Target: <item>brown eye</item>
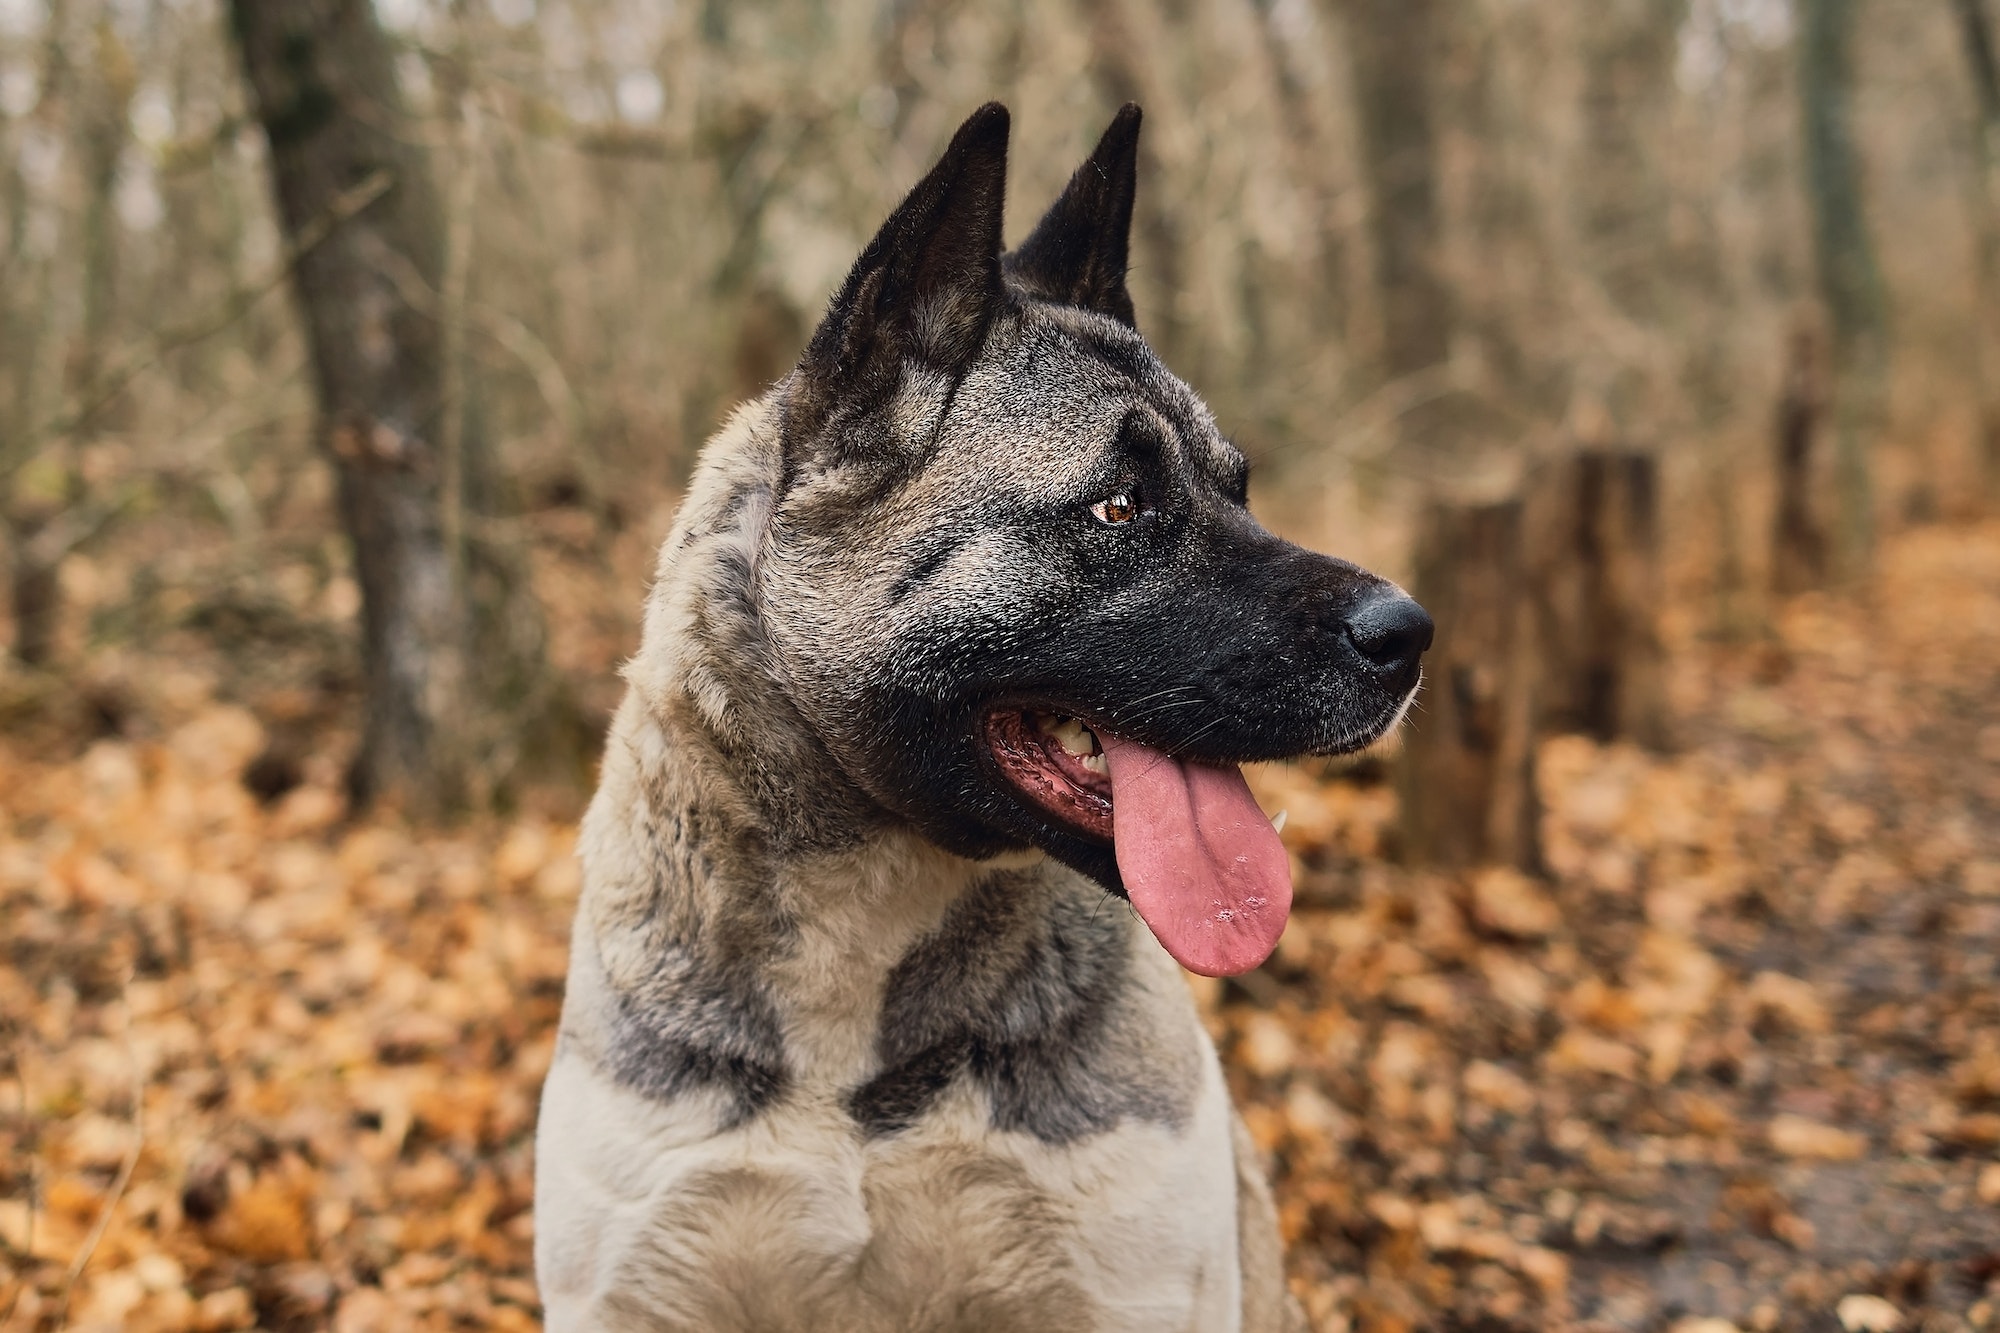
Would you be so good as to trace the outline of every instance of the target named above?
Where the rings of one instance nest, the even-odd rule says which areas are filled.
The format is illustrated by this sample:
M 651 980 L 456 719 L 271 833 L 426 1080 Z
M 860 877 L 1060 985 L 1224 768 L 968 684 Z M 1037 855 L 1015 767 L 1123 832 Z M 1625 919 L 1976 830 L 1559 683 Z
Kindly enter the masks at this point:
M 1092 513 L 1101 523 L 1114 526 L 1129 523 L 1139 516 L 1139 506 L 1136 496 L 1129 491 L 1121 491 L 1090 507 Z

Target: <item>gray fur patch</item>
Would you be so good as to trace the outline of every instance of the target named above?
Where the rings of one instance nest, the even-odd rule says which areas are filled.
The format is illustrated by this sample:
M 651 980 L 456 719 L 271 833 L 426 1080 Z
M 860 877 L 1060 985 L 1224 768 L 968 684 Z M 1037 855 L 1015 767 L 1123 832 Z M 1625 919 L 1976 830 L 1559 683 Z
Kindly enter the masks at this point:
M 609 1070 L 618 1083 L 663 1102 L 708 1086 L 729 1096 L 734 1106 L 720 1128 L 733 1128 L 761 1112 L 782 1093 L 789 1079 L 782 1061 L 783 1037 L 777 1016 L 756 977 L 729 969 L 697 968 L 683 953 L 662 960 L 661 978 L 640 998 L 620 993 L 610 1023 Z
M 884 1070 L 850 1096 L 850 1112 L 870 1137 L 892 1133 L 911 1125 L 961 1076 L 988 1094 L 995 1129 L 1028 1133 L 1050 1144 L 1068 1144 L 1134 1119 L 1181 1128 L 1199 1084 L 1193 1032 L 1175 1046 L 1165 1042 L 1152 1001 L 1132 976 L 1127 905 L 1059 876 L 1007 871 L 989 876 L 968 890 L 933 933 L 918 943 L 890 974 L 876 1043 Z

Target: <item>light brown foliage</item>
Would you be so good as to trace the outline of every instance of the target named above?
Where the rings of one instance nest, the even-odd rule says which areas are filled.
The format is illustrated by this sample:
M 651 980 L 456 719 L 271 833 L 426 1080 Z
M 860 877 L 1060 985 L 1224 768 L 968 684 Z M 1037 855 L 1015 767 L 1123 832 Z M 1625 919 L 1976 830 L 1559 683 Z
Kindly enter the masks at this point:
M 1273 1156 L 1295 1283 L 1321 1330 L 1636 1325 L 1680 1309 L 1747 1329 L 1925 1316 L 1983 1326 L 2000 1197 L 2000 1021 L 1991 963 L 2000 944 L 2000 681 L 2000 527 L 1903 538 L 1862 601 L 1802 600 L 1785 609 L 1781 640 L 1756 653 L 1683 645 L 1674 661 L 1690 746 L 1672 757 L 1560 738 L 1543 752 L 1550 875 L 1403 873 L 1380 859 L 1395 813 L 1385 787 L 1290 766 L 1255 774 L 1267 807 L 1288 809 L 1304 904 L 1270 967 L 1205 999 L 1254 1135 Z M 530 1181 L 534 1100 L 550 1054 L 576 877 L 570 825 L 534 818 L 419 836 L 385 818 L 344 826 L 328 770 L 265 807 L 239 781 L 267 738 L 257 719 L 186 681 L 163 691 L 157 740 L 105 740 L 64 761 L 11 742 L 0 748 L 0 989 L 13 1085 L 0 1118 L 0 1298 L 13 1330 L 51 1328 L 68 1293 L 70 1327 L 123 1330 L 533 1328 Z
M 238 780 L 264 738 L 243 710 L 204 703 L 158 744 L 99 743 L 74 762 L 46 766 L 11 748 L 0 762 L 8 822 L 0 846 L 9 950 L 0 981 L 20 1101 L 8 1107 L 0 1163 L 0 1236 L 18 1328 L 43 1327 L 62 1303 L 66 1271 L 107 1209 L 111 1220 L 72 1299 L 71 1326 L 134 1330 L 312 1327 L 535 1327 L 528 1267 L 529 1137 L 538 1082 L 550 1054 L 575 880 L 571 830 L 530 821 L 455 837 L 416 838 L 392 823 L 336 828 L 342 801 L 324 786 L 305 785 L 263 809 Z M 111 1188 L 117 1162 L 137 1148 L 137 1170 L 122 1193 Z

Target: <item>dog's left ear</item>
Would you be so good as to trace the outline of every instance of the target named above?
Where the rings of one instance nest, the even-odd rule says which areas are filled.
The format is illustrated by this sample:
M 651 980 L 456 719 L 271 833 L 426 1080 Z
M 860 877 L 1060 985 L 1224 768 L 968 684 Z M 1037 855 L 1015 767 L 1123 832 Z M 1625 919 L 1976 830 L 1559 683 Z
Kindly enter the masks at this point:
M 872 402 L 895 390 L 905 360 L 952 374 L 961 373 L 981 349 L 993 319 L 1006 301 L 1000 263 L 1009 112 L 999 103 L 987 103 L 963 122 L 939 161 L 890 216 L 856 262 L 805 350 L 791 410 L 795 423 L 812 432 L 825 423 L 837 402 Z
M 1130 227 L 1136 190 L 1137 145 L 1142 113 L 1135 103 L 1124 104 L 1088 159 L 1077 169 L 1062 193 L 1021 246 L 1003 260 L 1008 276 L 1043 299 L 1090 309 L 1136 329 L 1135 310 L 1126 285 Z

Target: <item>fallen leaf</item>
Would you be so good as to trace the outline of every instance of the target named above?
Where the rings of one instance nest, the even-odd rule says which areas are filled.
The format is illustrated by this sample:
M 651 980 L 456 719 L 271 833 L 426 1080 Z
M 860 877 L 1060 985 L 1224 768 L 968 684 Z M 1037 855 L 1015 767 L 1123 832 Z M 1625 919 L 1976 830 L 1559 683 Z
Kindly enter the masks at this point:
M 1782 1114 L 1773 1118 L 1767 1131 L 1771 1146 L 1780 1153 L 1791 1157 L 1837 1161 L 1855 1160 L 1864 1155 L 1868 1145 L 1866 1136 L 1793 1114 Z
M 1894 1304 L 1878 1296 L 1858 1293 L 1842 1296 L 1836 1308 L 1837 1319 L 1846 1333 L 1893 1333 L 1902 1323 L 1902 1313 Z
M 1555 903 L 1541 887 L 1520 872 L 1504 867 L 1489 867 L 1476 872 L 1472 882 L 1472 911 L 1475 920 L 1490 931 L 1519 938 L 1542 938 L 1553 932 L 1560 922 L 1560 913 Z

